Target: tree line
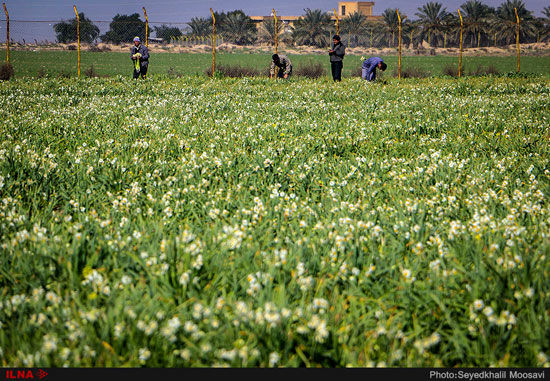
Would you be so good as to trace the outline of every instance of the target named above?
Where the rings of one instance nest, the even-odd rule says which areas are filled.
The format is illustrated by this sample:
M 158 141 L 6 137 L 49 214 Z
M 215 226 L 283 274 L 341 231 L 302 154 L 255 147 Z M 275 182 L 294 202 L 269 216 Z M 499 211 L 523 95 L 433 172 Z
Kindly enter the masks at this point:
M 478 0 L 468 0 L 460 6 L 463 19 L 463 34 L 464 46 L 474 47 L 508 45 L 516 40 L 516 23 L 515 8 L 520 19 L 520 42 L 525 43 L 550 41 L 550 6 L 543 9 L 543 17 L 536 17 L 526 7 L 522 0 L 507 0 L 498 7 L 491 7 Z M 440 2 L 429 2 L 417 9 L 413 18 L 399 11 L 402 21 L 402 41 L 405 46 L 416 47 L 426 41 L 431 47 L 452 47 L 458 45 L 460 21 L 456 11 L 449 12 Z M 340 20 L 340 33 L 350 46 L 379 47 L 393 47 L 397 45 L 399 23 L 396 9 L 387 8 L 380 19 L 374 21 L 359 13 L 354 13 Z M 335 31 L 334 21 L 330 19 L 332 14 L 321 10 L 306 8 L 303 15 L 290 26 L 279 22 L 277 26 L 279 41 L 289 45 L 303 45 L 326 47 Z M 254 21 L 240 9 L 229 12 L 215 12 L 217 34 L 222 35 L 225 42 L 243 45 L 258 43 L 273 43 L 275 34 L 275 23 L 273 19 L 263 21 L 260 28 L 256 28 Z M 114 16 L 107 32 L 101 36 L 98 27 L 82 13 L 79 13 L 81 41 L 91 43 L 99 39 L 103 42 L 117 44 L 131 42 L 134 36 L 145 37 L 145 22 L 141 20 L 139 14 Z M 212 18 L 195 17 L 182 29 L 163 24 L 149 29 L 166 43 L 185 36 L 208 37 L 212 35 Z M 58 23 L 53 26 L 58 42 L 65 43 L 76 41 L 76 18 L 65 22 Z

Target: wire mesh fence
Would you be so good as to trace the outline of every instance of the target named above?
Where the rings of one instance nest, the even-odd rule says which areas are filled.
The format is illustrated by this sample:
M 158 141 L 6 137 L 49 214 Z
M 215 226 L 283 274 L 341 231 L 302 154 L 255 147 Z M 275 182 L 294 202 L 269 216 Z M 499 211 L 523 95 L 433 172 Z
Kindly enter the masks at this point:
M 334 34 L 339 33 L 349 55 L 366 56 L 378 55 L 396 57 L 395 74 L 399 78 L 414 75 L 410 71 L 402 73 L 402 66 L 408 66 L 408 60 L 401 57 L 424 56 L 442 56 L 457 57 L 455 75 L 462 76 L 462 55 L 493 56 L 497 55 L 517 58 L 516 72 L 521 70 L 521 56 L 538 54 L 539 48 L 543 55 L 548 46 L 548 23 L 539 20 L 539 25 L 527 16 L 524 21 L 516 12 L 515 20 L 484 20 L 475 25 L 466 17 L 463 21 L 460 9 L 448 13 L 436 24 L 410 19 L 396 9 L 387 9 L 382 16 L 366 16 L 356 13 L 344 17 L 337 14 L 336 10 L 329 12 L 314 11 L 310 14 L 294 17 L 277 16 L 274 8 L 270 16 L 252 18 L 235 12 L 231 15 L 212 12 L 212 17 L 194 18 L 188 22 L 169 22 L 149 21 L 143 8 L 143 14 L 117 15 L 111 20 L 91 20 L 81 13 L 77 17 L 67 20 L 10 20 L 6 9 L 6 19 L 0 19 L 0 49 L 6 53 L 1 56 L 2 61 L 8 60 L 10 48 L 13 56 L 13 51 L 46 49 L 91 52 L 129 52 L 133 38 L 137 36 L 155 52 L 196 53 L 211 53 L 214 61 L 216 52 L 231 52 L 244 51 L 270 53 L 278 50 L 285 54 L 325 54 L 330 47 Z

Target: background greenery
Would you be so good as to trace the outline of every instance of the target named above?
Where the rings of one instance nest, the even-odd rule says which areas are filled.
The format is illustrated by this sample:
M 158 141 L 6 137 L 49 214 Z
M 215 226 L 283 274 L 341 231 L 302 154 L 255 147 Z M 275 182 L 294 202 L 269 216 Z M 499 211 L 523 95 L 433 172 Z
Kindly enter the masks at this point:
M 77 53 L 73 51 L 10 51 L 10 60 L 14 68 L 16 77 L 26 76 L 49 75 L 55 76 L 61 73 L 74 76 L 77 72 Z M 159 53 L 152 49 L 149 70 L 150 75 L 167 74 L 204 75 L 206 70 L 211 67 L 212 57 L 211 53 L 178 54 L 174 53 Z M 112 76 L 116 75 L 131 76 L 133 69 L 132 62 L 129 54 L 113 52 L 90 52 L 82 51 L 81 56 L 81 75 L 93 65 L 95 71 L 100 75 Z M 445 66 L 458 66 L 458 57 L 444 56 L 407 56 L 402 58 L 403 68 L 414 67 L 420 68 L 426 71 L 428 75 L 439 76 L 443 75 Z M 255 68 L 263 71 L 267 74 L 271 60 L 271 54 L 261 53 L 221 53 L 217 52 L 216 59 L 218 65 L 238 65 Z M 493 66 L 502 74 L 516 71 L 516 57 L 471 57 L 463 56 L 464 74 L 475 70 L 479 67 Z M 550 56 L 526 56 L 521 58 L 521 72 L 550 76 Z M 328 55 L 288 55 L 295 68 L 313 63 L 321 63 L 325 68 L 328 76 L 330 76 L 330 65 L 329 60 Z M 349 76 L 360 68 L 361 61 L 359 56 L 347 55 L 344 60 L 344 76 Z M 384 76 L 391 76 L 397 67 L 397 56 L 383 56 L 389 67 Z M 5 51 L 0 51 L 0 56 L 5 57 Z

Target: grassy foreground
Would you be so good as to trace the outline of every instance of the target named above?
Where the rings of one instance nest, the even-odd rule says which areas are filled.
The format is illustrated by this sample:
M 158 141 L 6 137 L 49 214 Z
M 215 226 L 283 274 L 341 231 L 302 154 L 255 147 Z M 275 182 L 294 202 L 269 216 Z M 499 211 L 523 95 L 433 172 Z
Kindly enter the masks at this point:
M 10 51 L 10 59 L 14 67 L 16 77 L 29 76 L 51 76 L 66 75 L 77 76 L 77 53 L 73 51 Z M 152 49 L 150 61 L 150 75 L 205 75 L 205 70 L 211 67 L 212 57 L 211 53 L 198 54 L 157 53 Z M 116 52 L 93 52 L 81 51 L 81 75 L 85 76 L 85 72 L 92 66 L 98 75 L 107 76 L 123 75 L 131 78 L 133 67 L 128 54 Z M 458 67 L 458 57 L 448 56 L 406 56 L 402 58 L 403 71 L 409 68 L 418 68 L 426 72 L 428 76 L 442 76 L 446 66 Z M 467 75 L 481 68 L 492 66 L 501 74 L 516 72 L 517 64 L 515 54 L 508 57 L 463 57 L 463 73 Z M 271 54 L 220 53 L 216 55 L 217 65 L 238 65 L 254 68 L 263 72 L 269 70 Z M 524 56 L 520 60 L 522 73 L 542 75 L 550 78 L 550 56 Z M 295 68 L 318 62 L 325 67 L 326 73 L 330 77 L 330 65 L 328 55 L 291 55 L 290 58 Z M 360 56 L 347 55 L 344 60 L 343 75 L 349 77 L 361 67 Z M 392 76 L 398 65 L 398 56 L 383 56 L 389 67 L 384 76 Z M 0 56 L 5 61 L 5 51 L 0 51 Z
M 368 84 L 357 79 L 278 82 L 261 79 L 210 79 L 197 77 L 136 81 L 120 78 L 11 80 L 0 84 L 0 261 L 0 363 L 10 367 L 59 366 L 285 366 L 550 366 L 550 252 L 548 195 L 550 191 L 550 86 L 546 79 L 473 78 L 466 80 L 435 79 Z

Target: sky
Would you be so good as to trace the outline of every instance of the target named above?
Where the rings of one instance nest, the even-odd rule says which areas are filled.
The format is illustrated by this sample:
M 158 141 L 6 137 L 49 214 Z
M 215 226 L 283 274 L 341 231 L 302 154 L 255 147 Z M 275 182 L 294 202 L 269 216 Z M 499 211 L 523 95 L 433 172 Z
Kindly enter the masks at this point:
M 90 1 L 68 0 L 3 0 L 8 10 L 10 18 L 10 37 L 18 42 L 24 39 L 28 42 L 39 41 L 54 41 L 53 23 L 44 22 L 24 23 L 16 20 L 51 21 L 67 20 L 75 17 L 73 5 L 88 18 L 99 21 L 109 21 L 117 14 L 127 14 L 138 13 L 142 16 L 142 7 L 146 8 L 149 22 L 180 23 L 186 23 L 194 17 L 206 17 L 210 15 L 209 9 L 220 12 L 240 9 L 250 16 L 270 15 L 272 7 L 276 9 L 277 14 L 286 16 L 303 14 L 306 8 L 330 11 L 338 6 L 338 0 L 187 0 L 142 0 L 138 1 L 118 0 L 96 0 Z M 427 3 L 429 0 L 385 0 L 375 2 L 373 9 L 373 15 L 380 15 L 386 8 L 399 8 L 400 12 L 414 19 L 418 8 Z M 524 0 L 527 9 L 532 11 L 535 16 L 542 16 L 542 9 L 550 5 L 549 0 Z M 447 11 L 454 12 L 467 0 L 434 0 L 443 4 Z M 6 28 L 5 15 L 0 12 L 0 40 L 6 40 Z M 485 4 L 496 7 L 505 0 L 481 0 Z M 96 23 L 103 34 L 108 28 L 108 23 Z M 176 26 L 182 28 L 187 25 L 181 24 Z

